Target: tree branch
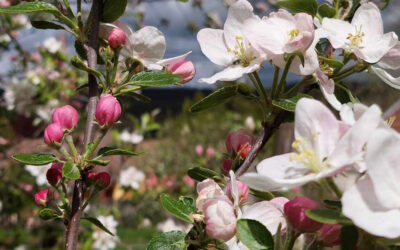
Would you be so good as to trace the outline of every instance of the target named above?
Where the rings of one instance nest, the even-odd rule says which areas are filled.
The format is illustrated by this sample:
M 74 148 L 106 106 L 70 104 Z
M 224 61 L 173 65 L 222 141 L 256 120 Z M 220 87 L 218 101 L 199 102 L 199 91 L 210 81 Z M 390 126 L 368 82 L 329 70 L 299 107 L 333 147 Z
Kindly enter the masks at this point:
M 77 249 L 80 220 L 82 212 L 82 205 L 84 200 L 85 186 L 84 176 L 80 179 L 75 181 L 70 219 L 67 227 L 65 247 L 68 250 L 73 250 Z M 97 65 L 98 38 L 99 30 L 99 25 L 102 12 L 102 0 L 93 0 L 92 7 L 92 14 L 90 22 L 90 32 L 88 36 L 88 40 L 85 46 L 88 62 L 88 67 L 95 69 Z M 98 99 L 98 87 L 96 79 L 93 75 L 89 74 L 88 76 L 89 90 L 88 113 L 85 130 L 84 143 L 86 146 L 92 140 L 94 127 L 94 115 Z

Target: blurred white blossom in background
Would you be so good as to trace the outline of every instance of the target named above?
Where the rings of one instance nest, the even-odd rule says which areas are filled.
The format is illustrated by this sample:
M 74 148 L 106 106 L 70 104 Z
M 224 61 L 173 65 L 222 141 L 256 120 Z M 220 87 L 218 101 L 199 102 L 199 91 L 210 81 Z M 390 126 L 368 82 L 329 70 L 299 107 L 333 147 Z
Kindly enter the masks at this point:
M 101 229 L 96 227 L 95 230 L 92 235 L 94 241 L 93 244 L 93 248 L 96 249 L 103 250 L 114 249 L 118 243 L 119 239 L 117 236 L 113 236 L 105 232 Z M 107 216 L 99 216 L 98 219 L 107 229 L 115 235 L 117 230 L 118 223 L 111 214 Z
M 129 187 L 136 190 L 139 189 L 139 188 L 141 184 L 145 179 L 145 174 L 141 171 L 136 168 L 137 167 L 131 166 L 126 169 L 122 170 L 120 173 L 119 180 L 119 184 L 123 185 L 121 186 Z
M 47 181 L 46 175 L 47 171 L 51 166 L 51 162 L 50 164 L 40 166 L 26 165 L 25 164 L 25 169 L 33 176 L 36 178 L 36 182 L 39 186 L 44 185 L 48 182 Z
M 182 231 L 187 232 L 190 230 L 190 225 L 177 224 L 172 218 L 169 218 L 164 221 L 157 224 L 157 229 L 162 232 L 178 231 Z

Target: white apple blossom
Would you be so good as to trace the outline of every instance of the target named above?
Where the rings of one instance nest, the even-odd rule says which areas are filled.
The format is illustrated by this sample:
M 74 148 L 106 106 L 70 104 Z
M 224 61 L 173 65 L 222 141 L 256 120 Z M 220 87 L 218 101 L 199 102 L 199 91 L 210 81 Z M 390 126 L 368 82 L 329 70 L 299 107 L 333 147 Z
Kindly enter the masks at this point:
M 394 88 L 399 89 L 400 89 L 400 77 L 395 77 L 387 71 L 389 70 L 394 71 L 400 69 L 400 42 L 398 42 L 388 53 L 384 55 L 380 61 L 376 64 L 375 65 L 371 65 L 369 69 L 371 73 L 375 74 L 382 79 L 385 83 Z
M 157 229 L 162 232 L 179 231 L 187 232 L 190 230 L 191 226 L 192 225 L 187 224 L 185 225 L 176 223 L 172 218 L 169 218 L 164 221 L 157 224 Z
M 143 135 L 134 131 L 130 133 L 129 131 L 125 129 L 125 130 L 122 131 L 120 135 L 120 140 L 125 143 L 138 144 L 142 142 L 144 138 Z
M 367 174 L 354 185 L 345 192 L 342 197 L 343 213 L 353 221 L 355 225 L 369 233 L 378 236 L 389 238 L 396 238 L 400 237 L 400 185 L 399 181 L 400 175 L 400 159 L 398 156 L 400 152 L 400 137 L 398 133 L 390 129 L 377 129 L 367 142 L 366 157 Z
M 312 16 L 305 13 L 299 13 L 293 16 L 291 13 L 283 9 L 281 9 L 276 12 L 272 12 L 269 16 L 247 25 L 248 28 L 246 34 L 253 47 L 262 53 L 267 55 L 268 60 L 272 60 L 272 63 L 281 68 L 285 67 L 286 63 L 284 56 L 285 54 L 298 53 L 302 54 L 304 57 L 304 66 L 303 66 L 299 57 L 294 58 L 289 71 L 301 75 L 310 75 L 319 67 L 317 55 L 315 51 L 314 34 L 314 26 Z
M 60 50 L 62 46 L 62 43 L 54 37 L 48 37 L 43 43 L 43 47 L 51 53 L 53 53 L 53 54 Z
M 92 237 L 94 241 L 92 245 L 94 249 L 105 250 L 114 249 L 119 241 L 119 239 L 117 236 L 113 236 L 96 227 L 94 233 L 93 231 Z M 118 223 L 111 214 L 107 216 L 99 216 L 98 219 L 107 229 L 115 235 L 117 231 L 116 231 L 118 224 Z
M 197 184 L 197 190 L 198 196 L 196 200 L 196 207 L 198 211 L 203 211 L 203 207 L 204 203 L 211 199 L 212 199 L 219 196 L 224 195 L 224 193 L 220 187 L 214 180 L 210 179 L 207 179 Z
M 51 163 L 49 164 L 43 165 L 41 166 L 25 165 L 25 169 L 33 176 L 36 178 L 36 183 L 40 186 L 45 185 L 47 182 L 46 174 L 48 169 L 51 167 Z
M 333 113 L 320 102 L 312 99 L 302 98 L 297 104 L 295 112 L 295 141 L 292 147 L 298 152 L 280 155 L 268 158 L 259 163 L 257 167 L 257 173 L 248 173 L 242 176 L 241 180 L 254 189 L 269 191 L 285 190 L 302 185 L 308 182 L 331 176 L 341 172 L 345 169 L 361 159 L 363 155 L 363 147 L 369 136 L 378 126 L 381 120 L 381 111 L 376 105 L 372 105 L 351 127 L 336 118 Z
M 133 166 L 131 166 L 126 169 L 122 170 L 120 173 L 119 180 L 119 184 L 121 184 L 123 186 L 129 187 L 136 190 L 139 189 L 139 188 L 141 184 L 145 179 L 146 177 L 144 173 Z
M 197 37 L 199 43 L 202 51 L 213 63 L 225 67 L 222 71 L 217 73 L 209 78 L 203 78 L 198 81 L 212 84 L 218 81 L 232 81 L 236 80 L 245 74 L 251 73 L 258 70 L 266 58 L 265 55 L 258 52 L 254 49 L 245 34 L 245 32 L 253 23 L 258 21 L 259 19 L 253 12 L 253 8 L 249 2 L 245 0 L 239 0 L 230 6 L 225 24 L 224 25 L 223 29 L 217 29 L 205 28 L 199 31 Z
M 343 49 L 347 51 L 352 52 L 359 58 L 369 63 L 377 63 L 389 50 L 395 46 L 398 40 L 397 35 L 393 32 L 383 34 L 383 23 L 380 11 L 374 3 L 369 2 L 361 5 L 355 13 L 351 23 L 342 20 L 331 18 L 324 18 L 322 21 L 322 27 L 328 34 L 327 38 L 335 49 Z

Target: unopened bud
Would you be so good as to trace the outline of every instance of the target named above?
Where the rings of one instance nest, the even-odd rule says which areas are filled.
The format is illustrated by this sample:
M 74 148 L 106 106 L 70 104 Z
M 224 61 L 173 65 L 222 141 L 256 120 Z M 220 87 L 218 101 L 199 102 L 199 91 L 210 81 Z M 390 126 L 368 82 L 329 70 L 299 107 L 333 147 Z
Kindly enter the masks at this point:
M 62 141 L 64 134 L 62 127 L 58 124 L 57 123 L 53 123 L 49 125 L 48 125 L 45 130 L 44 133 L 44 141 L 47 145 L 51 145 L 55 143 L 59 143 Z
M 241 129 L 237 131 L 233 131 L 228 134 L 226 138 L 226 147 L 229 154 L 231 155 L 234 153 L 239 153 L 242 158 L 246 157 L 251 148 L 254 143 L 254 139 L 252 135 L 246 130 L 245 129 Z
M 113 96 L 109 94 L 108 94 L 101 97 L 97 105 L 95 115 L 96 121 L 102 126 L 110 126 L 116 122 L 119 118 L 121 114 L 121 106 L 118 100 Z
M 230 159 L 226 159 L 223 161 L 222 168 L 226 173 L 230 173 L 228 172 L 231 170 L 232 166 L 232 160 Z
M 53 123 L 56 123 L 60 125 L 63 129 L 70 130 L 74 128 L 77 124 L 79 119 L 79 115 L 76 109 L 69 105 L 66 105 L 61 107 L 57 108 L 53 111 L 52 118 Z
M 125 31 L 120 28 L 116 28 L 112 29 L 108 37 L 108 42 L 111 48 L 116 49 L 120 48 L 122 46 L 126 43 L 127 37 Z
M 183 84 L 188 82 L 192 80 L 194 77 L 196 73 L 196 69 L 194 65 L 191 61 L 186 60 L 182 60 L 169 64 L 166 70 L 170 73 L 180 76 L 183 80 L 178 84 Z
M 284 206 L 284 213 L 288 221 L 293 227 L 301 232 L 311 233 L 315 232 L 321 228 L 323 224 L 315 221 L 307 217 L 306 211 L 310 209 L 318 209 L 319 207 L 317 203 L 310 199 L 306 197 L 297 197 L 292 200 L 288 202 Z
M 236 182 L 238 191 L 239 203 L 243 204 L 243 203 L 247 202 L 249 193 L 249 188 L 246 184 L 242 182 L 237 180 Z M 226 193 L 230 199 L 233 199 L 232 192 L 232 187 L 231 182 L 230 182 L 227 187 Z
M 52 194 L 52 192 L 48 189 L 44 189 L 35 194 L 35 203 L 39 206 L 46 206 L 46 205 Z
M 100 172 L 95 175 L 94 180 L 95 184 L 98 189 L 104 189 L 108 187 L 110 183 L 111 178 L 109 174 L 110 173 L 104 172 Z
M 52 186 L 56 186 L 60 181 L 62 178 L 62 168 L 63 164 L 61 163 L 53 163 L 49 169 L 47 170 L 46 177 L 48 181 Z

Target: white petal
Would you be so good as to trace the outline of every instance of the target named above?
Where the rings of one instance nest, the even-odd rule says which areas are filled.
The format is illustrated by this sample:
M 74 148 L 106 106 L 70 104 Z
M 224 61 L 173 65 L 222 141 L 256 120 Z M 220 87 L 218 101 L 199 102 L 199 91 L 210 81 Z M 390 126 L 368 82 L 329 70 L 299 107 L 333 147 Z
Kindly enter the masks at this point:
M 315 51 L 314 47 L 310 46 L 304 54 L 304 66 L 303 66 L 299 57 L 295 57 L 293 61 L 289 70 L 289 72 L 291 72 L 298 75 L 310 75 L 314 73 L 319 67 L 318 57 L 316 52 Z M 281 68 L 285 68 L 286 62 L 284 59 L 283 55 L 277 55 L 279 56 L 272 57 L 272 60 L 273 64 Z
M 227 52 L 227 47 L 224 41 L 224 31 L 219 29 L 214 29 L 206 28 L 200 30 L 197 35 L 197 39 L 200 45 L 202 53 L 207 56 L 209 60 L 218 65 L 225 66 L 230 65 L 234 59 L 232 53 Z
M 339 167 L 352 164 L 356 161 L 360 160 L 362 156 L 362 150 L 369 137 L 376 129 L 380 123 L 381 119 L 381 111 L 379 107 L 373 104 L 356 122 L 351 128 L 338 142 L 334 151 L 327 159 L 328 164 L 332 166 Z
M 240 180 L 246 183 L 250 187 L 257 190 L 268 191 L 272 191 L 285 190 L 299 186 L 300 186 L 314 179 L 316 174 L 306 174 L 310 171 L 306 167 L 296 162 L 290 161 L 289 156 L 290 158 L 291 153 L 280 155 L 265 159 L 258 164 L 257 169 L 257 173 L 247 173 L 240 177 Z
M 130 52 L 134 54 L 130 56 L 138 57 L 144 61 L 146 66 L 151 63 L 155 63 L 163 58 L 165 51 L 166 47 L 166 43 L 165 38 L 162 32 L 155 27 L 151 26 L 147 26 L 133 33 L 132 35 L 128 37 L 129 41 L 129 46 L 126 46 L 126 49 Z
M 184 60 L 188 55 L 192 53 L 192 51 L 190 51 L 186 53 L 185 54 L 170 58 L 164 59 L 161 60 L 157 62 L 157 64 L 165 66 L 177 62 Z
M 231 169 L 229 173 L 230 174 L 231 192 L 232 197 L 234 201 L 234 207 L 238 207 L 239 205 L 239 196 L 237 184 L 235 175 L 233 171 Z
M 352 34 L 355 30 L 354 26 L 352 25 L 348 22 L 336 19 L 326 18 L 324 18 L 322 22 L 322 28 L 326 31 L 328 35 L 327 37 L 330 42 L 335 49 L 341 48 L 345 48 L 347 41 L 348 34 Z
M 108 23 L 100 23 L 99 32 L 99 37 L 101 37 L 103 39 L 107 40 L 110 32 L 111 32 L 112 29 L 117 28 L 119 28 L 116 25 Z
M 297 102 L 295 113 L 295 135 L 296 139 L 307 140 L 311 143 L 312 148 L 318 155 L 321 161 L 333 151 L 339 139 L 339 124 L 333 113 L 324 105 L 319 101 L 307 98 L 302 98 Z
M 370 72 L 371 72 L 375 74 L 384 82 L 390 86 L 397 89 L 400 89 L 400 77 L 395 78 L 386 71 L 385 70 L 375 66 L 372 66 L 369 68 Z
M 359 29 L 361 28 L 364 33 L 366 38 L 373 38 L 377 36 L 382 36 L 383 32 L 383 23 L 380 11 L 377 6 L 373 3 L 365 3 L 360 6 L 355 13 L 352 21 L 352 25 L 357 27 Z
M 398 43 L 398 39 L 397 35 L 393 32 L 389 32 L 380 37 L 377 37 L 369 43 L 365 42 L 361 48 L 355 48 L 353 52 L 357 55 L 356 56 L 370 63 L 376 63 L 380 60 L 381 60 L 383 56 L 389 52 L 391 48 L 392 48 Z
M 325 98 L 332 107 L 339 111 L 341 109 L 342 105 L 338 100 L 335 95 L 334 92 L 335 82 L 326 75 L 319 69 L 317 69 L 316 74 L 319 84 L 321 91 L 323 94 Z
M 262 201 L 256 203 L 245 209 L 242 218 L 247 219 L 252 219 L 257 221 L 264 225 L 272 235 L 275 235 L 277 231 L 280 224 L 282 225 L 282 230 L 286 229 L 286 220 L 284 216 L 281 208 L 276 204 L 270 201 Z
M 378 66 L 382 68 L 387 69 L 395 70 L 400 69 L 400 42 L 398 42 L 386 55 L 378 62 Z
M 399 156 L 400 150 L 400 136 L 394 130 L 388 129 L 379 129 L 369 138 L 367 146 L 366 157 L 367 171 L 369 176 L 371 177 L 377 198 L 382 205 L 388 209 L 399 208 L 400 206 L 400 160 Z
M 254 15 L 252 5 L 246 0 L 238 0 L 237 2 L 230 6 L 225 24 L 224 25 L 224 37 L 226 42 L 229 47 L 233 48 L 236 44 L 236 36 L 243 36 L 244 25 L 249 19 L 253 19 L 258 20 L 259 18 Z
M 343 205 L 342 210 L 343 214 L 351 219 L 354 223 L 357 226 L 371 234 L 389 238 L 396 238 L 400 236 L 400 209 L 387 210 L 381 207 L 376 197 L 372 182 L 368 177 L 358 181 L 358 183 L 345 192 L 341 200 Z

